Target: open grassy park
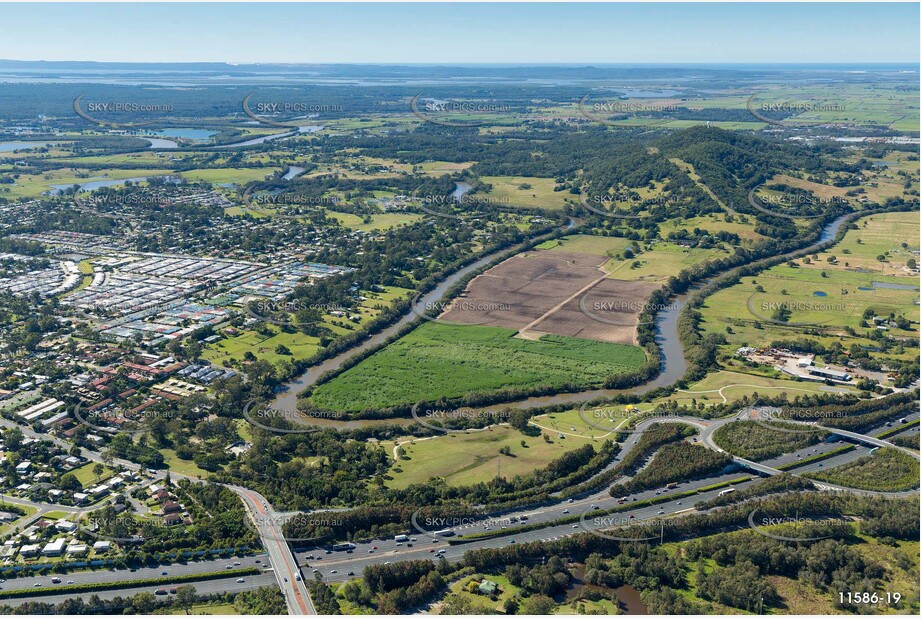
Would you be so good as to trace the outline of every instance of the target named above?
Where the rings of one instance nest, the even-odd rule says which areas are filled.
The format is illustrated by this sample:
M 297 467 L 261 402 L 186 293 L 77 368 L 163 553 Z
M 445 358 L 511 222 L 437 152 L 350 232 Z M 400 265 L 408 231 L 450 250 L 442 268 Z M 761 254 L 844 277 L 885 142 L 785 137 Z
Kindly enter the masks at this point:
M 607 377 L 639 369 L 645 362 L 644 350 L 636 346 L 603 343 L 591 340 L 549 335 L 536 340 L 514 338 L 516 330 L 496 327 L 427 323 L 316 389 L 311 398 L 312 403 L 323 408 L 351 411 L 413 404 L 422 400 L 434 401 L 440 398 L 458 398 L 470 392 L 489 392 L 505 388 L 524 388 L 540 385 L 555 387 L 573 384 L 589 387 L 601 385 Z
M 501 468 L 501 475 L 507 478 L 527 474 L 543 467 L 566 452 L 584 445 L 587 439 L 567 435 L 561 439 L 556 433 L 545 432 L 550 438 L 549 443 L 541 436 L 527 436 L 509 426 L 498 425 L 482 430 L 471 431 L 464 433 L 453 433 L 429 439 L 419 439 L 401 444 L 405 456 L 396 462 L 389 473 L 391 477 L 386 484 L 394 488 L 404 488 L 415 483 L 425 483 L 429 478 L 442 477 L 448 485 L 460 486 L 486 481 L 494 477 Z M 508 446 L 512 455 L 500 455 L 499 449 Z M 388 450 L 392 446 L 386 443 Z

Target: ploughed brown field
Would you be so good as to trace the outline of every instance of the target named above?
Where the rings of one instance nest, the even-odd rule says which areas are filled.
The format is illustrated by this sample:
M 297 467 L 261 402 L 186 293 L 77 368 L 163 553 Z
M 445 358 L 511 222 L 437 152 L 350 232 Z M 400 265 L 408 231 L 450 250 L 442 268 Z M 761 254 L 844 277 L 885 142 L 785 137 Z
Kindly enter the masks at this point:
M 636 318 L 649 294 L 660 285 L 645 282 L 607 279 L 601 267 L 608 258 L 591 254 L 541 251 L 520 254 L 506 260 L 473 279 L 462 294 L 439 316 L 440 320 L 461 324 L 477 324 L 517 329 L 519 337 L 536 339 L 545 334 L 563 335 L 613 343 L 632 344 L 636 342 Z

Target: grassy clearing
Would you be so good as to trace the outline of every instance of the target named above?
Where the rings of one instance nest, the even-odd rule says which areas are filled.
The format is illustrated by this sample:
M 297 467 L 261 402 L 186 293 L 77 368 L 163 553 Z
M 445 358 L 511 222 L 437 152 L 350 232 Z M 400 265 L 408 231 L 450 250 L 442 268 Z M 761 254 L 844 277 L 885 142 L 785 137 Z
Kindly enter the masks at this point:
M 588 235 L 573 235 L 557 240 L 546 241 L 537 248 L 546 250 L 606 256 L 610 258 L 602 268 L 613 279 L 663 282 L 678 272 L 698 263 L 728 255 L 728 252 L 716 248 L 708 249 L 688 248 L 669 242 L 655 242 L 651 248 L 631 257 L 625 257 L 625 250 L 634 242 L 624 238 Z
M 479 179 L 483 182 L 492 185 L 492 191 L 486 195 L 500 204 L 515 207 L 537 208 L 549 210 L 558 210 L 564 207 L 565 192 L 557 192 L 553 190 L 556 185 L 555 179 L 551 178 L 524 177 L 520 176 L 484 176 Z M 521 188 L 529 184 L 530 188 Z
M 496 477 L 501 465 L 501 476 L 508 478 L 529 473 L 546 466 L 548 462 L 559 457 L 566 452 L 584 445 L 587 439 L 567 436 L 561 439 L 555 434 L 545 432 L 552 441 L 546 442 L 542 436 L 529 437 L 507 426 L 494 426 L 484 430 L 465 433 L 453 433 L 431 439 L 413 441 L 402 445 L 406 458 L 397 462 L 390 472 L 391 478 L 386 483 L 389 487 L 404 488 L 415 483 L 423 483 L 434 477 L 443 478 L 448 485 L 456 486 L 469 485 Z M 499 449 L 508 446 L 511 450 L 511 456 L 499 456 Z
M 281 169 L 276 167 L 265 167 L 263 168 L 231 168 L 197 169 L 181 172 L 178 174 L 189 181 L 202 181 L 214 184 L 226 184 L 231 183 L 239 185 L 243 185 L 251 181 L 262 180 L 269 175 Z
M 105 466 L 101 475 L 97 478 L 93 470 L 96 462 L 91 462 L 75 469 L 71 472 L 84 488 L 90 487 L 108 479 L 114 475 L 113 471 Z
M 208 477 L 211 473 L 198 467 L 192 460 L 185 460 L 178 458 L 174 449 L 164 449 L 159 449 L 164 458 L 165 464 L 172 470 L 178 473 L 190 476 L 204 478 Z
M 727 221 L 727 215 L 723 213 L 711 213 L 704 216 L 695 217 L 684 219 L 672 219 L 659 224 L 660 234 L 665 238 L 671 233 L 680 230 L 692 231 L 697 228 L 713 233 L 722 232 L 736 233 L 742 240 L 752 240 L 764 238 L 754 230 L 754 226 L 749 218 L 745 218 L 747 222 L 740 217 L 733 217 L 733 221 Z
M 74 168 L 61 168 L 34 175 L 22 174 L 18 177 L 13 185 L 4 185 L 3 196 L 9 199 L 15 199 L 21 197 L 37 197 L 46 192 L 54 189 L 53 185 L 61 185 L 69 187 L 76 184 L 81 185 L 94 181 L 113 180 L 119 180 L 149 176 L 165 176 L 173 174 L 169 170 L 159 169 L 112 169 L 93 170 Z M 9 188 L 9 192 L 4 191 Z
M 744 373 L 723 370 L 708 374 L 705 378 L 674 394 L 669 397 L 655 402 L 673 400 L 685 405 L 694 402 L 709 404 L 737 400 L 746 395 L 751 397 L 754 392 L 766 397 L 778 396 L 785 392 L 790 398 L 809 393 L 828 392 L 828 387 L 821 383 L 805 381 L 795 382 L 788 379 L 777 379 Z M 840 387 L 840 390 L 857 392 L 845 387 Z
M 640 368 L 645 361 L 644 351 L 639 347 L 557 336 L 545 336 L 536 341 L 514 338 L 515 330 L 496 327 L 427 323 L 330 381 L 318 387 L 310 399 L 320 407 L 353 411 L 448 398 L 458 398 L 470 392 L 489 392 L 504 388 L 521 388 L 539 385 L 560 386 L 566 384 L 601 385 L 608 376 L 624 373 Z
M 336 220 L 343 226 L 353 230 L 366 231 L 374 231 L 376 230 L 385 231 L 401 225 L 411 224 L 422 219 L 421 215 L 409 213 L 387 213 L 370 215 L 370 221 L 366 222 L 364 218 L 360 216 L 348 213 L 341 213 L 328 211 L 328 215 Z
M 252 352 L 259 360 L 266 360 L 276 365 L 287 359 L 291 360 L 311 357 L 320 349 L 319 339 L 299 332 L 288 333 L 282 332 L 280 327 L 270 324 L 267 328 L 273 335 L 268 337 L 260 332 L 254 330 L 246 332 L 237 336 L 225 338 L 208 346 L 203 352 L 202 357 L 217 365 L 224 366 L 225 362 L 236 361 L 242 361 L 246 352 Z M 277 353 L 276 349 L 280 345 L 284 345 L 290 351 L 290 355 Z

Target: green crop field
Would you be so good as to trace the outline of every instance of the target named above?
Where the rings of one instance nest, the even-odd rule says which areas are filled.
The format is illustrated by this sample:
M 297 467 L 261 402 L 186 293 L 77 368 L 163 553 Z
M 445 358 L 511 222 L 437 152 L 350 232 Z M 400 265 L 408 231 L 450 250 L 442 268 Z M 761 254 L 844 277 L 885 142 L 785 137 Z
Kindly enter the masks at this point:
M 426 482 L 429 478 L 442 477 L 449 485 L 460 486 L 490 480 L 501 469 L 502 476 L 508 478 L 529 473 L 546 466 L 551 460 L 559 458 L 563 453 L 584 445 L 587 439 L 567 435 L 561 440 L 556 433 L 546 432 L 551 439 L 549 443 L 540 436 L 525 436 L 520 432 L 507 426 L 493 426 L 487 429 L 448 435 L 401 444 L 407 459 L 398 460 L 390 471 L 391 479 L 386 483 L 389 487 L 404 488 L 412 484 Z M 499 449 L 508 446 L 512 455 L 502 455 L 499 463 Z M 522 440 L 528 446 L 521 446 Z
M 637 346 L 603 343 L 584 339 L 547 335 L 536 341 L 514 338 L 516 330 L 496 327 L 427 323 L 315 390 L 310 400 L 319 407 L 354 411 L 370 408 L 383 408 L 426 400 L 460 397 L 470 392 L 489 392 L 504 388 L 520 388 L 541 385 L 561 387 L 566 384 L 579 384 L 587 387 L 601 385 L 608 376 L 625 373 L 641 368 L 645 361 L 645 352 Z

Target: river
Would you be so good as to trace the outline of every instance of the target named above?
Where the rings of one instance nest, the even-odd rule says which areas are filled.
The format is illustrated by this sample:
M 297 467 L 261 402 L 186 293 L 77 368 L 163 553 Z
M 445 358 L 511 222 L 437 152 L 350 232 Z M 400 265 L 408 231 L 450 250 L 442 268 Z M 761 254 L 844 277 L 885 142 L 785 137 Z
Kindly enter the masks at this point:
M 631 394 L 642 395 L 656 388 L 670 386 L 682 378 L 688 367 L 678 336 L 678 319 L 689 298 L 689 294 L 682 294 L 673 298 L 666 309 L 657 313 L 655 318 L 656 342 L 661 352 L 662 364 L 660 373 L 650 381 L 628 389 L 596 389 L 572 393 L 561 393 L 553 395 L 530 397 L 516 401 L 496 404 L 482 409 L 488 411 L 499 411 L 511 406 L 521 409 L 530 409 L 559 404 L 577 404 L 599 398 L 609 398 L 621 394 Z M 410 311 L 395 323 L 357 345 L 315 366 L 309 368 L 273 400 L 272 408 L 290 410 L 296 409 L 298 395 L 316 382 L 320 375 L 339 368 L 347 360 L 357 354 L 380 344 L 418 316 Z M 421 296 L 417 304 L 423 306 L 437 303 L 448 289 L 465 275 L 489 263 L 506 249 L 483 257 L 450 275 L 431 291 Z M 824 227 L 818 240 L 805 250 L 810 250 L 834 238 L 848 215 L 842 215 Z M 369 421 L 354 421 L 346 423 L 332 422 L 328 424 L 342 428 L 368 425 Z M 570 219 L 570 228 L 576 224 Z M 697 286 L 705 285 L 709 279 Z
M 266 135 L 251 139 L 246 141 L 209 147 L 216 149 L 221 149 L 243 147 L 261 144 L 268 141 L 291 137 L 300 133 L 314 133 L 323 129 L 323 126 L 301 126 L 294 130 L 283 133 Z
M 289 166 L 288 171 L 281 178 L 285 180 L 290 180 L 304 172 L 306 168 L 294 166 Z

